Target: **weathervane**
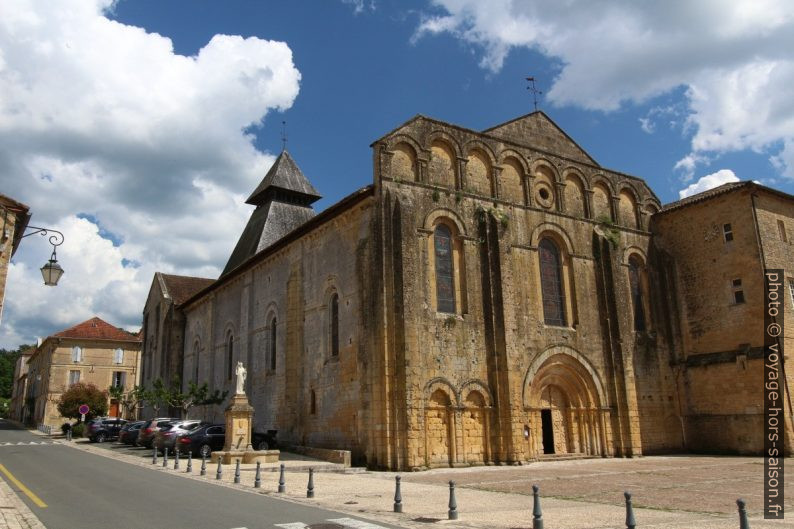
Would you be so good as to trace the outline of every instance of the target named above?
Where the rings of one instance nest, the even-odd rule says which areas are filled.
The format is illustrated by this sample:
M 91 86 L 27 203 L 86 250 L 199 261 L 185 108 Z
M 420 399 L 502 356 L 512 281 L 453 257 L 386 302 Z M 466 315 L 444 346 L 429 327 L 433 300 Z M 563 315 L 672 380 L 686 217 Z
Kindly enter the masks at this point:
M 285 119 L 282 123 L 281 139 L 282 141 L 282 151 L 286 150 L 287 137 L 286 126 L 286 122 Z
M 536 89 L 535 85 L 535 81 L 534 77 L 527 77 L 526 80 L 531 84 L 527 88 L 533 95 L 534 110 L 537 111 L 538 109 L 537 96 L 543 93 L 542 91 Z

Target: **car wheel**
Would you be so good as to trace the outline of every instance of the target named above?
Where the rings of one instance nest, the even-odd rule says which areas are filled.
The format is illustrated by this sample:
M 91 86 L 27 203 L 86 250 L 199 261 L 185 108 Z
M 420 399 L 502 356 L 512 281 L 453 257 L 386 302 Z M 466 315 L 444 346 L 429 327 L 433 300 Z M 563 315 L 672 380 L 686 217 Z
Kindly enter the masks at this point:
M 199 454 L 200 456 L 205 458 L 209 458 L 212 451 L 210 446 L 207 444 L 202 444 L 199 450 Z
M 269 445 L 267 441 L 263 440 L 264 441 L 260 441 L 258 445 L 256 446 L 256 450 L 265 451 L 265 450 L 269 450 Z
M 95 438 L 95 441 L 99 443 L 103 443 L 107 438 L 107 436 L 106 434 L 101 432 L 102 433 L 97 434 Z

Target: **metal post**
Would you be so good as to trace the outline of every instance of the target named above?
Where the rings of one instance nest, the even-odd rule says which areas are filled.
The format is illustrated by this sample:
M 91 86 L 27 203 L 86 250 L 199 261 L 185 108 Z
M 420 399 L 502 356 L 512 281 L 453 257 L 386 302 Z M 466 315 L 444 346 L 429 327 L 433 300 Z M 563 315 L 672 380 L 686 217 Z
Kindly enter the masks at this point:
M 179 452 L 178 448 L 175 448 L 175 455 L 174 466 L 174 470 L 179 470 L 180 467 L 179 462 Z
M 279 479 L 278 492 L 282 493 L 286 492 L 285 479 L 285 466 L 282 462 L 282 464 L 280 464 L 280 475 Z
M 533 494 L 533 529 L 544 529 L 544 524 L 542 516 L 542 512 L 540 502 L 539 492 L 539 488 L 536 484 L 532 486 Z
M 240 460 L 239 457 L 236 461 L 236 464 L 234 478 L 234 483 L 239 485 L 240 481 Z
M 203 453 L 202 456 L 202 461 L 200 469 L 200 476 L 205 476 L 206 474 L 206 457 Z
M 256 466 L 256 470 L 254 483 L 254 487 L 256 488 L 260 488 L 261 486 L 261 482 L 260 469 L 261 463 L 257 460 Z
M 153 453 L 152 460 L 152 464 L 157 464 L 157 448 L 155 447 L 153 447 Z
M 163 468 L 167 468 L 168 458 L 168 449 L 166 448 L 164 448 L 163 462 L 162 464 Z
M 740 529 L 750 529 L 749 521 L 747 516 L 746 507 L 746 501 L 740 498 L 736 502 L 738 506 L 740 526 Z
M 192 473 L 192 452 L 188 451 L 188 459 L 187 464 L 186 473 Z
M 313 472 L 314 474 L 313 468 L 309 468 L 309 479 L 307 487 L 307 498 L 314 498 L 314 493 Z
M 221 461 L 222 457 L 220 455 L 218 458 L 218 464 L 216 474 L 216 480 L 221 480 L 222 478 L 222 470 Z
M 457 506 L 455 496 L 455 485 L 454 481 L 449 480 L 449 489 L 450 493 L 449 497 L 449 501 L 448 520 L 458 520 L 458 515 Z
M 401 484 L 401 476 L 397 475 L 395 478 L 396 486 L 394 500 L 393 511 L 396 513 L 402 513 L 402 504 L 400 484 Z
M 627 529 L 635 529 L 636 523 L 633 511 L 632 502 L 632 496 L 630 492 L 626 491 L 624 494 L 626 505 L 626 523 Z

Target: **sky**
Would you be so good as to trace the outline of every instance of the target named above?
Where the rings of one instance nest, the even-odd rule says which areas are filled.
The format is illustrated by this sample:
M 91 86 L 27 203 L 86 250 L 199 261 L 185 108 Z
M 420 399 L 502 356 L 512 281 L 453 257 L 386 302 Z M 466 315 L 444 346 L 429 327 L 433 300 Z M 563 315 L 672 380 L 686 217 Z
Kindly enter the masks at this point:
M 787 0 L 669 0 L 661 3 L 626 0 L 311 0 L 279 1 L 223 0 L 4 0 L 0 22 L 0 192 L 31 206 L 31 225 L 58 229 L 66 236 L 56 255 L 65 273 L 57 287 L 43 286 L 39 270 L 52 251 L 45 237 L 25 237 L 10 265 L 0 332 L 0 347 L 10 348 L 37 340 L 96 315 L 115 325 L 137 332 L 154 272 L 217 278 L 254 207 L 244 204 L 282 148 L 282 129 L 286 127 L 287 149 L 324 198 L 314 205 L 318 212 L 372 181 L 372 142 L 418 113 L 479 131 L 533 111 L 533 99 L 524 78 L 535 77 L 539 107 L 604 167 L 644 178 L 664 204 L 730 181 L 753 180 L 794 195 L 794 4 Z

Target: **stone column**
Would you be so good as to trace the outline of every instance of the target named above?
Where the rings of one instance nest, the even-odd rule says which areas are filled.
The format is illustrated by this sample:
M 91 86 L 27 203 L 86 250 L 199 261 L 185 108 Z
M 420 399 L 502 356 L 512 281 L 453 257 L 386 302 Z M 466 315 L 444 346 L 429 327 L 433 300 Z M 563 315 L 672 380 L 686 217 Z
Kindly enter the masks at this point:
M 565 202 L 565 197 L 564 192 L 566 185 L 564 182 L 554 182 L 556 187 L 557 203 L 558 211 L 562 212 L 566 212 L 567 210 Z
M 594 191 L 591 189 L 585 189 L 584 195 L 585 217 L 589 219 L 593 219 L 593 199 Z
M 468 159 L 461 157 L 457 157 L 457 166 L 455 188 L 456 189 L 465 191 L 466 187 L 466 170 Z

